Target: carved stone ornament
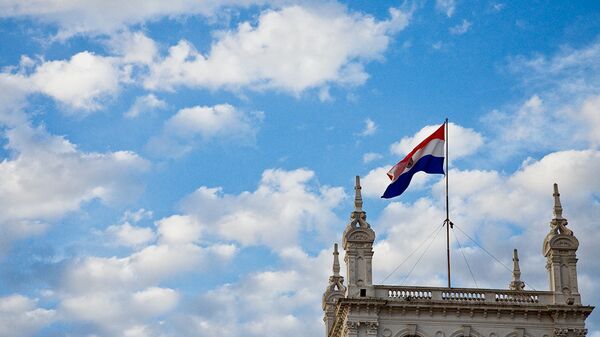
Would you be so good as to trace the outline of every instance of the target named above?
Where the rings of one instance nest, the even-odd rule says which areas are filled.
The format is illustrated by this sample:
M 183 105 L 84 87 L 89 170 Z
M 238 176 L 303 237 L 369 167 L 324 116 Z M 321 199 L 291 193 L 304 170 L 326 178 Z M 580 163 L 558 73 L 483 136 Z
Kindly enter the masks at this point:
M 349 239 L 352 240 L 361 241 L 365 241 L 369 239 L 368 235 L 366 233 L 362 232 L 359 232 L 352 234 Z
M 347 321 L 346 324 L 346 329 L 348 329 L 350 331 L 356 331 L 358 329 L 359 323 L 354 321 Z
M 567 228 L 566 226 L 568 223 L 566 219 L 553 219 L 551 223 L 551 233 L 555 235 L 561 234 L 568 235 L 573 235 L 573 231 Z
M 375 232 L 370 228 L 359 228 L 347 227 L 344 233 L 343 240 L 344 248 L 346 248 L 348 244 L 352 244 L 355 248 L 357 244 L 367 243 L 370 246 L 374 242 L 375 238 Z
M 554 332 L 554 336 L 557 337 L 571 337 L 569 336 L 578 337 L 585 337 L 587 334 L 587 329 L 582 329 L 562 328 L 555 328 Z
M 579 242 L 575 236 L 571 235 L 565 235 L 559 234 L 555 235 L 551 233 L 547 235 L 547 236 L 544 242 L 544 253 L 547 254 L 550 249 L 571 250 L 577 250 L 579 246 Z
M 376 333 L 378 329 L 378 322 L 364 322 L 363 325 L 364 323 L 367 327 L 367 330 L 370 332 L 374 332 Z

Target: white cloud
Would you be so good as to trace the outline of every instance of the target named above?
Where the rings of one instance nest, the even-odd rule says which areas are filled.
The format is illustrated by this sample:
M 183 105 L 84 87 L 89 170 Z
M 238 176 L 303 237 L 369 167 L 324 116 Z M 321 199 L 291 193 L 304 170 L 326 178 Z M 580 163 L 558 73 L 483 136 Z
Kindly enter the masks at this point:
M 0 325 L 3 329 L 0 329 L 0 337 L 23 337 L 32 335 L 40 329 L 54 321 L 56 318 L 56 311 L 44 309 L 37 306 L 37 301 L 17 294 L 5 297 L 0 297 Z
M 106 232 L 108 236 L 114 240 L 118 244 L 126 246 L 130 246 L 134 247 L 146 244 L 154 239 L 154 233 L 152 229 L 144 227 L 140 227 L 134 226 L 127 222 L 119 225 L 113 225 L 107 228 Z
M 234 134 L 238 135 L 250 132 L 251 128 L 247 120 L 246 116 L 234 107 L 228 104 L 220 104 L 213 106 L 197 106 L 181 109 L 165 123 L 166 132 L 183 137 L 189 137 L 199 135 L 205 138 L 210 138 L 222 134 Z
M 132 294 L 133 309 L 138 313 L 149 316 L 155 316 L 173 309 L 178 300 L 178 294 L 174 291 L 175 290 L 155 287 L 149 287 L 149 288 L 136 292 Z
M 100 257 L 90 256 L 75 260 L 68 264 L 57 293 L 57 297 L 60 301 L 59 310 L 63 316 L 72 321 L 92 324 L 104 336 L 120 336 L 153 335 L 157 331 L 156 318 L 173 312 L 177 308 L 181 296 L 177 290 L 159 285 L 166 280 L 193 271 L 214 269 L 233 258 L 237 251 L 234 245 L 215 242 L 208 245 L 200 245 L 197 241 L 200 234 L 200 224 L 187 216 L 174 215 L 156 222 L 156 232 L 152 231 L 152 237 L 157 237 L 156 243 L 142 247 L 135 245 L 136 250 L 130 255 L 122 257 Z
M 142 208 L 135 211 L 128 210 L 123 214 L 122 221 L 130 221 L 134 223 L 137 223 L 144 219 L 150 219 L 154 216 L 152 211 Z
M 454 35 L 462 35 L 466 33 L 470 28 L 472 24 L 472 23 L 465 19 L 463 19 L 462 23 L 449 28 L 449 32 Z
M 456 1 L 454 0 L 436 0 L 435 6 L 437 10 L 443 13 L 448 17 L 452 17 L 456 9 Z
M 128 118 L 136 118 L 143 114 L 156 110 L 161 109 L 165 109 L 167 106 L 166 102 L 157 98 L 154 94 L 147 94 L 149 95 L 141 96 L 136 98 L 133 104 L 127 112 L 123 115 Z
M 25 101 L 30 87 L 27 78 L 20 73 L 14 74 L 7 72 L 0 72 L 0 123 L 9 126 L 19 125 L 27 122 L 27 119 L 22 110 L 25 105 Z
M 600 95 L 596 96 L 587 98 L 583 103 L 579 115 L 582 122 L 583 129 L 585 130 L 586 137 L 592 147 L 597 148 L 600 146 L 600 132 L 597 131 L 600 130 Z
M 200 223 L 190 216 L 174 215 L 167 218 L 165 218 L 157 222 L 158 229 L 161 235 L 161 242 L 172 244 L 180 243 L 181 244 L 189 243 L 197 241 L 200 237 L 202 229 Z
M 78 209 L 84 203 L 97 199 L 107 203 L 114 203 L 129 200 L 141 191 L 135 177 L 148 168 L 148 163 L 133 152 L 88 153 L 79 151 L 72 143 L 62 137 L 50 135 L 42 128 L 32 128 L 26 124 L 6 131 L 8 142 L 5 147 L 11 154 L 10 159 L 4 159 L 0 164 L 0 180 L 4 182 L 0 187 L 0 205 L 4 210 L 0 216 L 0 222 L 4 241 L 39 233 L 44 227 L 43 221 L 52 221 Z
M 174 290 L 167 288 L 150 287 L 136 292 L 118 291 L 105 291 L 91 292 L 65 298 L 61 304 L 61 312 L 67 315 L 70 319 L 93 323 L 108 334 L 117 334 L 130 328 L 139 326 L 138 322 L 167 313 L 175 307 L 179 299 L 179 295 Z
M 546 101 L 552 101 L 557 104 L 566 104 L 575 105 L 582 102 L 586 97 L 599 94 L 598 87 L 600 83 L 600 41 L 597 40 L 579 49 L 574 49 L 564 45 L 559 51 L 550 57 L 539 55 L 532 57 L 519 56 L 511 59 L 508 68 L 515 73 L 528 91 L 539 95 Z
M 319 89 L 319 92 L 318 96 L 320 101 L 323 102 L 330 102 L 334 100 L 330 93 L 330 89 L 329 86 L 324 86 Z
M 214 263 L 226 261 L 232 257 L 235 252 L 235 246 L 228 244 L 214 243 L 210 245 L 200 245 L 197 241 L 200 229 L 200 224 L 186 216 L 174 215 L 156 222 L 157 228 L 156 232 L 157 240 L 156 244 L 152 244 L 139 248 L 130 255 L 123 257 L 87 257 L 73 263 L 65 276 L 63 285 L 70 294 L 87 294 L 88 292 L 142 289 L 153 286 L 168 277 L 197 268 L 206 267 Z M 183 235 L 188 233 L 190 237 Z
M 533 57 L 527 57 L 521 56 L 513 58 L 510 62 L 509 67 L 513 72 L 521 76 L 524 83 L 528 86 L 536 88 L 555 89 L 562 91 L 566 94 L 577 93 L 597 93 L 597 85 L 600 81 L 600 77 L 599 73 L 600 67 L 600 41 L 596 40 L 588 45 L 578 49 L 571 48 L 567 46 L 563 46 L 558 52 L 549 57 L 542 55 L 537 55 Z
M 74 1 L 67 2 L 63 1 L 15 0 L 8 0 L 0 3 L 0 17 L 33 17 L 45 22 L 57 24 L 60 28 L 59 37 L 67 37 L 80 33 L 90 33 L 95 34 L 116 32 L 132 25 L 160 19 L 162 17 L 187 16 L 199 14 L 209 16 L 214 14 L 219 9 L 226 6 L 248 6 L 254 4 L 261 4 L 268 1 L 255 0 L 216 0 L 200 1 L 188 0 L 158 1 L 136 0 L 129 1 L 126 6 L 116 0 L 96 1 L 92 0 Z
M 98 56 L 86 51 L 73 55 L 69 61 L 52 61 L 44 62 L 37 66 L 34 73 L 30 76 L 30 80 L 37 90 L 69 106 L 77 109 L 94 110 L 99 109 L 101 100 L 114 94 L 118 91 L 120 74 L 115 58 Z
M 261 13 L 255 26 L 247 22 L 239 24 L 237 31 L 222 31 L 206 56 L 200 53 L 188 42 L 183 40 L 170 48 L 167 56 L 150 67 L 150 74 L 144 81 L 145 87 L 151 89 L 173 90 L 176 86 L 202 87 L 211 89 L 224 88 L 278 89 L 296 94 L 308 89 L 326 86 L 331 83 L 344 84 L 361 84 L 369 77 L 363 68 L 365 62 L 381 58 L 389 43 L 391 35 L 408 25 L 409 15 L 395 8 L 390 9 L 391 18 L 386 21 L 378 21 L 367 15 L 347 12 L 341 5 L 328 4 L 310 8 L 296 5 L 277 10 L 269 10 Z
M 71 109 L 86 110 L 96 110 L 100 108 L 103 101 L 119 91 L 119 83 L 123 75 L 120 68 L 118 59 L 112 57 L 98 56 L 92 53 L 85 51 L 74 55 L 68 60 L 43 61 L 37 62 L 27 57 L 23 57 L 16 73 L 5 71 L 0 75 L 3 80 L 1 84 L 7 89 L 20 94 L 21 98 L 31 93 L 40 92 L 51 97 Z
M 332 256 L 330 249 L 322 251 L 315 257 L 309 256 L 299 248 L 289 247 L 279 255 L 283 267 L 279 270 L 258 272 L 248 275 L 238 283 L 222 285 L 204 294 L 197 301 L 196 311 L 187 313 L 181 320 L 187 324 L 179 324 L 178 335 L 209 337 L 216 335 L 230 337 L 242 335 L 252 337 L 264 336 L 266 331 L 273 335 L 300 337 L 318 335 L 322 333 L 322 312 L 319 305 L 327 278 L 331 273 Z
M 41 59 L 35 60 L 23 55 L 18 66 L 5 68 L 0 74 L 0 83 L 3 93 L 0 97 L 1 102 L 10 104 L 23 103 L 28 94 L 41 93 L 50 97 L 62 105 L 66 114 L 85 113 L 101 109 L 107 101 L 117 96 L 123 84 L 133 84 L 142 71 L 136 71 L 154 60 L 156 52 L 155 42 L 141 33 L 132 33 L 126 32 L 114 37 L 107 42 L 109 46 L 117 56 L 103 56 L 87 51 L 79 52 L 64 60 L 47 60 Z M 167 106 L 165 102 L 158 99 L 152 94 L 138 98 L 125 116 L 130 117 L 136 117 L 144 110 L 161 109 Z M 14 118 L 14 109 L 6 108 L 1 113 L 13 116 L 2 116 L 12 122 L 9 117 Z
M 528 92 L 532 92 L 527 99 L 522 102 L 504 107 L 488 113 L 484 120 L 489 129 L 500 159 L 525 153 L 534 149 L 538 151 L 549 151 L 561 149 L 597 147 L 599 142 L 597 127 L 600 123 L 598 121 L 598 97 L 600 97 L 600 42 L 597 41 L 579 49 L 564 48 L 552 57 L 538 56 L 531 58 L 518 57 L 513 59 L 509 66 L 522 82 Z
M 119 224 L 109 226 L 103 233 L 108 242 L 108 245 L 119 245 L 133 248 L 137 248 L 145 246 L 156 238 L 156 234 L 152 228 L 136 226 L 137 223 L 143 220 L 152 218 L 153 212 L 142 208 L 135 211 L 126 210 L 121 218 L 121 223 Z
M 495 154 L 496 158 L 507 157 L 533 149 L 544 150 L 555 148 L 559 148 L 571 145 L 573 138 L 569 130 L 573 125 L 572 121 L 567 121 L 567 116 L 556 111 L 548 111 L 549 106 L 539 95 L 533 95 L 519 106 L 515 108 L 504 111 L 494 111 L 488 114 L 485 118 L 485 122 L 493 128 L 492 131 L 496 133 L 493 141 L 496 145 L 497 150 Z M 547 131 L 553 129 L 555 132 L 550 138 Z M 563 146 L 559 145 L 564 142 Z
M 375 122 L 369 118 L 368 118 L 364 121 L 365 123 L 365 127 L 361 133 L 359 134 L 362 136 L 370 136 L 374 134 L 377 130 L 377 126 Z
M 260 184 L 255 191 L 241 193 L 237 195 L 223 195 L 220 188 L 200 187 L 184 200 L 183 207 L 186 212 L 194 216 L 214 233 L 228 240 L 235 240 L 244 245 L 255 245 L 262 244 L 277 249 L 297 244 L 301 232 L 311 232 L 315 239 L 329 236 L 330 224 L 338 220 L 332 210 L 340 203 L 345 194 L 341 188 L 323 186 L 317 189 L 309 184 L 314 177 L 314 172 L 303 169 L 288 171 L 277 169 L 270 169 L 263 172 Z
M 172 90 L 180 86 L 236 90 L 244 88 L 255 90 L 269 89 L 280 90 L 297 95 L 308 89 L 319 89 L 320 100 L 330 100 L 329 84 L 350 85 L 362 84 L 368 77 L 363 65 L 370 61 L 382 59 L 393 35 L 407 25 L 410 15 L 391 7 L 389 20 L 377 21 L 371 16 L 349 12 L 342 5 L 331 3 L 313 8 L 296 6 L 264 11 L 254 27 L 248 22 L 241 23 L 236 30 L 215 33 L 215 39 L 207 55 L 200 54 L 189 42 L 183 40 L 169 49 L 168 55 L 162 58 L 158 56 L 156 42 L 141 32 L 121 31 L 104 42 L 115 56 L 101 56 L 88 51 L 77 53 L 67 60 L 36 61 L 24 56 L 19 66 L 2 73 L 2 85 L 23 95 L 39 92 L 49 96 L 69 109 L 87 112 L 101 109 L 104 103 L 119 93 L 122 85 L 141 83 L 149 90 Z M 138 99 L 127 113 L 126 117 L 136 117 L 144 109 L 164 108 L 165 104 L 151 94 Z M 15 10 L 21 7 L 14 5 L 10 9 Z
M 473 154 L 484 144 L 484 139 L 482 135 L 472 129 L 463 127 L 453 123 L 449 123 L 449 128 L 448 133 L 449 141 L 448 145 L 449 149 L 449 153 L 451 161 Z M 417 145 L 436 130 L 441 125 L 430 125 L 424 127 L 413 136 L 411 137 L 404 137 L 399 141 L 394 143 L 390 146 L 390 150 L 393 155 L 403 156 L 407 154 Z
M 362 177 L 361 182 L 362 192 L 363 196 L 368 197 L 381 197 L 386 188 L 389 184 L 390 180 L 386 173 L 390 170 L 392 165 L 388 165 L 390 166 L 379 167 L 371 170 L 366 176 Z
M 122 62 L 127 63 L 149 64 L 153 62 L 157 56 L 158 52 L 158 48 L 155 41 L 148 37 L 143 32 L 135 32 L 125 31 L 110 37 L 112 38 L 108 41 L 108 46 L 112 49 L 113 53 L 120 56 Z
M 383 157 L 381 154 L 372 152 L 368 152 L 368 153 L 363 154 L 363 163 L 367 163 L 383 158 Z
M 166 154 L 175 157 L 185 154 L 192 150 L 198 143 L 207 142 L 214 139 L 235 141 L 239 143 L 251 143 L 254 139 L 258 124 L 262 119 L 262 112 L 257 112 L 251 115 L 235 108 L 228 104 L 220 104 L 213 106 L 196 106 L 182 109 L 166 121 L 161 134 L 149 141 L 149 147 L 156 152 Z

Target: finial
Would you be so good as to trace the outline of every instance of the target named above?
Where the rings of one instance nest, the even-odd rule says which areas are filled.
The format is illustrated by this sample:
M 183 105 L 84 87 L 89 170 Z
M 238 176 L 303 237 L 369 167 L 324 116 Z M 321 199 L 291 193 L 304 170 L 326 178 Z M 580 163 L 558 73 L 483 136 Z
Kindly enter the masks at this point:
M 513 251 L 513 265 L 514 263 L 513 270 L 513 274 L 520 278 L 521 272 L 520 274 L 519 260 L 518 255 L 518 251 L 519 250 L 515 249 Z
M 338 248 L 338 244 L 336 242 L 334 245 L 334 249 L 333 256 L 334 254 L 333 270 L 334 276 L 339 276 L 340 268 L 339 260 L 338 256 L 339 256 Z
M 521 274 L 519 264 L 518 252 L 517 249 L 514 249 L 513 254 L 513 279 L 511 283 L 510 284 L 510 289 L 513 290 L 523 290 L 525 286 L 524 282 L 520 280 Z
M 555 220 L 556 219 L 563 219 L 562 212 L 563 211 L 562 206 L 560 200 L 560 194 L 558 188 L 558 184 L 554 182 L 554 194 L 553 192 L 554 200 L 554 208 L 553 212 Z
M 357 174 L 356 178 L 355 187 L 355 211 L 362 211 L 362 209 L 363 203 L 361 193 L 360 178 Z

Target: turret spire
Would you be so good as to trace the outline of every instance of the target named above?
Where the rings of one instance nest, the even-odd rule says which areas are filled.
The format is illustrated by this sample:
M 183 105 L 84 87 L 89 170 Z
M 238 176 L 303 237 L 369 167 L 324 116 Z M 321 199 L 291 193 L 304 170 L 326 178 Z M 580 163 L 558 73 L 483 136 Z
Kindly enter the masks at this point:
M 562 213 L 563 211 L 560 199 L 560 194 L 558 188 L 558 184 L 554 182 L 554 191 L 553 195 L 554 199 L 554 208 L 553 212 L 554 216 L 554 219 L 563 219 Z
M 560 199 L 560 194 L 558 188 L 558 184 L 554 183 L 553 187 L 554 191 L 553 195 L 554 199 L 553 214 L 554 216 L 551 222 L 551 233 L 558 234 L 562 234 L 573 235 L 573 232 L 565 226 L 568 224 L 567 219 L 563 217 L 563 210 Z
M 339 255 L 338 249 L 338 245 L 336 242 L 334 245 L 334 250 L 333 254 L 334 258 L 333 265 L 333 275 L 337 277 L 341 275 L 339 274 L 340 270 Z
M 356 175 L 355 186 L 355 201 L 354 199 L 355 207 L 355 211 L 358 212 L 362 212 L 362 208 L 363 204 L 361 192 L 360 177 Z
M 323 295 L 322 307 L 325 314 L 324 319 L 326 330 L 326 335 L 329 335 L 332 326 L 334 322 L 336 306 L 338 299 L 344 297 L 346 292 L 346 288 L 343 284 L 345 278 L 340 275 L 340 267 L 338 255 L 339 255 L 337 242 L 334 244 L 333 261 L 333 275 L 329 277 L 329 283 Z
M 519 264 L 518 252 L 517 249 L 514 249 L 513 254 L 513 278 L 511 283 L 510 284 L 510 289 L 513 290 L 523 290 L 525 286 L 524 282 L 520 280 L 521 274 Z

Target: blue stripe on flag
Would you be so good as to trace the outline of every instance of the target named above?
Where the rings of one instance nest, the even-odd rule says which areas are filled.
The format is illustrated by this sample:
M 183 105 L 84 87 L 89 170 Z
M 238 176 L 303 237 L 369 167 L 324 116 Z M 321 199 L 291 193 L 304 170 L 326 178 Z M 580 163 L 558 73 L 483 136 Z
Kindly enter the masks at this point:
M 397 180 L 391 183 L 386 189 L 382 197 L 387 199 L 395 197 L 403 193 L 409 185 L 414 174 L 421 171 L 432 174 L 444 174 L 443 164 L 444 162 L 444 157 L 437 157 L 430 155 L 425 155 L 417 161 L 410 171 L 406 172 L 399 176 Z

